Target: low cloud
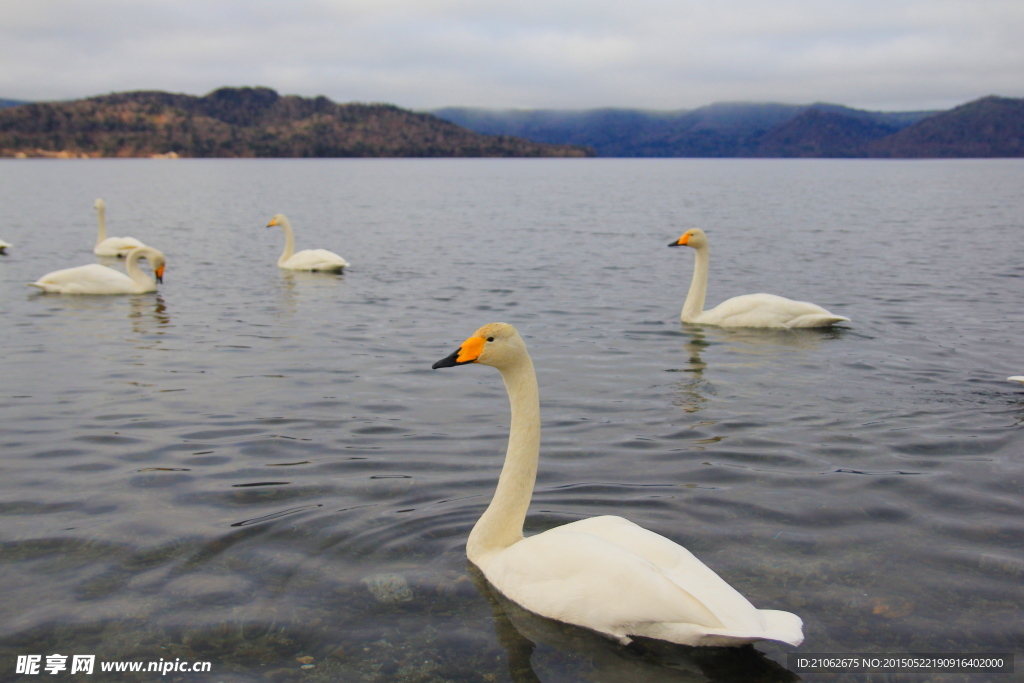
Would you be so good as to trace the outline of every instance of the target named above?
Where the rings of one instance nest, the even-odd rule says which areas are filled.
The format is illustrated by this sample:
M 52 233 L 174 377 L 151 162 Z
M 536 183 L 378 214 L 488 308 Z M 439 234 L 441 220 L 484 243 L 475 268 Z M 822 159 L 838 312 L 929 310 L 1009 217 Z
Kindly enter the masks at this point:
M 770 3 L 751 0 L 692 1 L 526 0 L 481 3 L 476 0 L 299 0 L 289 3 L 264 1 L 128 0 L 6 0 L 0 23 L 0 97 L 37 100 L 75 98 L 113 91 L 154 89 L 201 94 L 224 85 L 265 85 L 287 93 L 328 96 L 338 101 L 378 101 L 419 109 L 446 106 L 582 108 L 604 106 L 682 109 L 725 100 L 828 101 L 873 109 L 905 110 L 947 107 L 988 94 L 1022 97 L 1024 6 L 1019 0 L 870 0 L 856 3 L 786 0 Z

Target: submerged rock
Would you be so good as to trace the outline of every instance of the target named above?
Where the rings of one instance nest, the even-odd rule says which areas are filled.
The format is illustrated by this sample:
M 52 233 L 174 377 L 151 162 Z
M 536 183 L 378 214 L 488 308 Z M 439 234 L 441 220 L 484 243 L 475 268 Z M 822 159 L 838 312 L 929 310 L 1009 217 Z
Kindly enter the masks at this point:
M 412 601 L 413 597 L 413 592 L 405 578 L 401 574 L 393 573 L 371 575 L 360 580 L 366 585 L 373 596 L 381 603 L 389 604 Z

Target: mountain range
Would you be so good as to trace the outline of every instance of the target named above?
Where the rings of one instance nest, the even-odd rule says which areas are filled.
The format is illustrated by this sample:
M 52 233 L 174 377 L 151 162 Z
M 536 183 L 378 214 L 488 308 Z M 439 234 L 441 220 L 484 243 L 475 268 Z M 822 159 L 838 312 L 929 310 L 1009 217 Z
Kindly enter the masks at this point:
M 324 97 L 282 96 L 268 88 L 225 88 L 200 97 L 153 91 L 118 93 L 74 101 L 29 103 L 0 99 L 0 156 L 180 156 L 187 157 L 506 156 L 918 158 L 1024 157 L 1024 99 L 988 96 L 945 111 L 881 112 L 861 110 L 834 104 L 720 103 L 685 111 L 655 111 L 631 109 L 553 110 L 501 110 L 451 107 L 420 113 L 386 104 L 337 104 Z
M 434 109 L 433 114 L 481 133 L 514 135 L 541 142 L 581 145 L 592 148 L 600 157 L 746 157 L 905 158 L 1024 157 L 1024 100 L 989 96 L 946 111 L 874 112 L 830 104 L 792 105 L 768 103 L 721 103 L 686 111 L 666 112 L 623 109 L 566 110 L 495 110 L 464 108 Z

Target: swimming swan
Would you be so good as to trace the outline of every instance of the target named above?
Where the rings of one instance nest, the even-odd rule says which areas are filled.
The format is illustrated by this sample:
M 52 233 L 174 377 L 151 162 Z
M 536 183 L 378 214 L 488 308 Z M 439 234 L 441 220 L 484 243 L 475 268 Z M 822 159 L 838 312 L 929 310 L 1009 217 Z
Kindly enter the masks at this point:
M 507 454 L 492 501 L 470 532 L 466 554 L 498 591 L 524 608 L 545 617 L 588 628 L 627 644 L 632 636 L 643 636 L 691 646 L 736 646 L 760 640 L 775 640 L 798 646 L 803 639 L 801 618 L 788 612 L 758 609 L 682 546 L 617 516 L 602 516 L 576 521 L 524 539 L 522 529 L 536 479 L 540 439 L 540 416 L 538 387 L 533 365 L 521 336 L 507 323 L 493 323 L 480 328 L 452 354 L 432 365 L 435 369 L 477 362 L 499 369 L 508 391 L 512 416 Z
M 94 201 L 94 208 L 97 212 L 98 222 L 98 234 L 93 253 L 100 256 L 124 257 L 127 251 L 133 248 L 146 246 L 140 241 L 132 237 L 106 237 L 105 201 L 99 198 Z
M 38 281 L 29 284 L 50 293 L 73 294 L 135 294 L 156 291 L 156 282 L 162 282 L 166 261 L 164 255 L 157 249 L 145 246 L 133 249 L 128 253 L 125 263 L 127 275 L 107 266 L 92 264 L 55 271 L 42 276 Z M 143 272 L 138 262 L 141 257 L 147 259 L 152 267 L 156 281 Z
M 1 239 L 0 240 L 0 254 L 6 254 L 6 250 L 7 248 L 12 246 L 11 244 Z
M 798 328 L 823 327 L 851 319 L 833 313 L 813 303 L 798 301 L 775 295 L 762 293 L 738 296 L 727 300 L 707 311 L 703 310 L 707 286 L 709 251 L 706 234 L 701 229 L 690 229 L 668 247 L 689 246 L 696 250 L 695 267 L 689 291 L 680 316 L 682 322 L 734 327 L 779 328 Z
M 1024 384 L 1024 376 L 1012 376 L 1007 378 L 1008 381 L 1012 381 L 1017 382 Z
M 279 213 L 272 218 L 267 227 L 280 225 L 284 230 L 286 238 L 286 245 L 278 261 L 278 266 L 283 269 L 307 271 L 330 271 L 341 272 L 343 268 L 350 265 L 345 259 L 333 252 L 324 249 L 304 250 L 294 253 L 294 236 L 292 227 L 285 215 Z

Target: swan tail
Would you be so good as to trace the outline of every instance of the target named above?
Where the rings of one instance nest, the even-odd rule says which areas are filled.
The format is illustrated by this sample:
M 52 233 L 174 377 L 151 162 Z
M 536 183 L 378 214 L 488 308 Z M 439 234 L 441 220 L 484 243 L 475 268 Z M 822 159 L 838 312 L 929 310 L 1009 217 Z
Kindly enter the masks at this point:
M 642 627 L 631 630 L 631 634 L 697 647 L 733 647 L 765 640 L 785 643 L 796 646 L 803 642 L 802 620 L 794 614 L 785 611 L 760 609 L 758 614 L 765 627 L 760 630 L 717 628 L 685 622 L 673 623 L 668 622 L 647 624 Z
M 829 313 L 827 314 L 809 314 L 800 316 L 790 321 L 786 326 L 790 328 L 804 328 L 825 327 L 833 325 L 840 322 L 849 322 L 851 319 L 847 317 Z

